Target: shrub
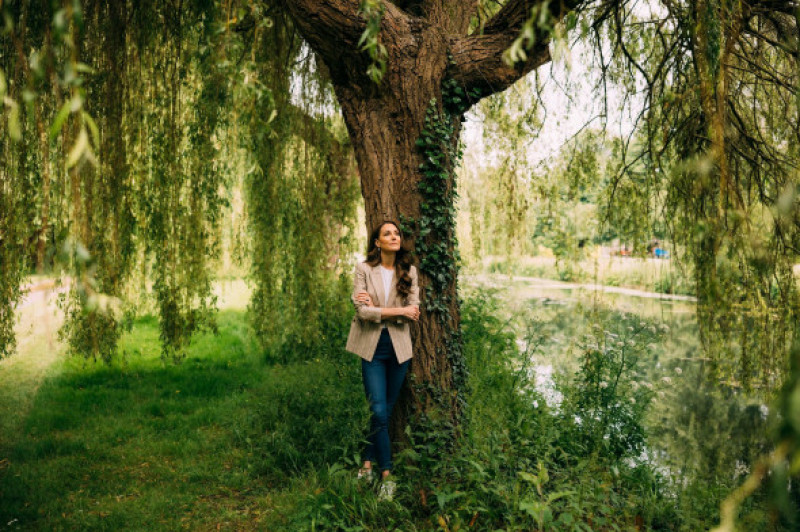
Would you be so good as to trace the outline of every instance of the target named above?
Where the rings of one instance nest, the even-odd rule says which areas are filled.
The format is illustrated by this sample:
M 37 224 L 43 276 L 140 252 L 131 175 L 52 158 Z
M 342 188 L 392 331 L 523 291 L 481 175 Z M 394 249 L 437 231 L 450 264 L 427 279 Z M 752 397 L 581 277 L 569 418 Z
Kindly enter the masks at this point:
M 401 529 L 406 530 L 545 530 L 576 531 L 634 529 L 677 529 L 680 522 L 664 481 L 649 463 L 640 458 L 645 440 L 643 420 L 652 392 L 645 387 L 638 387 L 638 360 L 643 347 L 658 334 L 645 323 L 613 313 L 596 318 L 610 326 L 601 326 L 581 346 L 585 357 L 577 374 L 559 385 L 564 397 L 560 406 L 548 406 L 533 384 L 532 354 L 548 341 L 541 323 L 521 318 L 501 319 L 500 302 L 491 291 L 481 291 L 468 295 L 462 306 L 464 350 L 469 370 L 467 406 L 454 443 L 448 436 L 452 428 L 446 425 L 447 416 L 432 415 L 416 420 L 407 431 L 409 444 L 395 456 L 399 487 L 394 503 L 376 501 L 373 489 L 353 482 L 359 458 L 351 452 L 357 442 L 346 434 L 366 421 L 366 410 L 363 418 L 337 410 L 333 393 L 325 405 L 295 407 L 271 414 L 272 420 L 289 415 L 288 423 L 297 423 L 317 409 L 333 409 L 341 424 L 352 423 L 352 428 L 336 434 L 345 444 L 336 465 L 317 467 L 305 477 L 309 491 L 289 518 L 292 527 L 349 530 Z M 304 432 L 288 437 L 281 459 L 270 458 L 274 467 L 296 467 L 290 448 L 317 437 L 315 429 L 304 428 Z M 527 332 L 520 344 L 511 325 L 516 319 Z M 310 463 L 321 465 L 327 456 L 317 455 Z M 273 392 L 272 401 L 284 401 L 284 393 Z M 357 376 L 347 386 L 358 391 Z
M 263 379 L 253 395 L 257 398 L 253 406 L 249 430 L 240 438 L 254 456 L 258 470 L 275 480 L 312 468 L 321 468 L 358 452 L 368 424 L 369 413 L 356 363 L 351 355 L 341 352 L 338 357 L 318 359 L 286 366 L 273 366 L 263 373 Z

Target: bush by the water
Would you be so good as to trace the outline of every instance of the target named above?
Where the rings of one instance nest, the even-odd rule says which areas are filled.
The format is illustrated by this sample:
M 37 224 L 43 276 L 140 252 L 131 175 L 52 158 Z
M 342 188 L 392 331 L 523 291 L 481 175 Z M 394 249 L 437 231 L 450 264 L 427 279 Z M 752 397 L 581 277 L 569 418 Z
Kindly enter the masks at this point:
M 609 342 L 603 352 L 587 346 L 585 363 L 576 378 L 563 387 L 564 399 L 559 407 L 550 407 L 533 385 L 534 374 L 529 365 L 530 350 L 519 350 L 514 332 L 498 317 L 497 300 L 483 292 L 467 299 L 463 308 L 464 347 L 470 371 L 470 393 L 462 424 L 451 452 L 446 430 L 430 419 L 409 433 L 411 445 L 399 453 L 397 471 L 401 489 L 394 503 L 378 503 L 372 490 L 361 488 L 352 476 L 357 459 L 343 461 L 312 475 L 321 493 L 310 495 L 293 523 L 332 529 L 367 530 L 396 527 L 408 530 L 443 529 L 572 530 L 625 529 L 643 526 L 649 529 L 679 529 L 680 521 L 659 477 L 652 467 L 639 459 L 644 441 L 643 416 L 652 393 L 644 389 L 634 390 L 631 383 L 636 374 L 636 356 L 631 351 L 625 359 L 624 350 L 634 346 Z M 618 324 L 631 337 L 649 334 L 648 330 L 627 331 L 628 323 Z M 525 341 L 529 347 L 541 343 L 534 335 Z M 346 408 L 333 415 L 347 417 Z

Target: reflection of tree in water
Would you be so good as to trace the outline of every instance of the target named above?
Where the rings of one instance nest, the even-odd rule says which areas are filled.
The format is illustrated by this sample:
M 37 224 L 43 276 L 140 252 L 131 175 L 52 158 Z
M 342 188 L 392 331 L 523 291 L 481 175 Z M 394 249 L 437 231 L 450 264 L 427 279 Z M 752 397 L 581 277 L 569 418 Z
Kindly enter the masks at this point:
M 531 303 L 530 310 L 539 317 L 537 332 L 546 339 L 537 363 L 552 364 L 559 390 L 563 388 L 563 378 L 570 380 L 577 370 L 581 350 L 578 344 L 595 327 L 600 327 L 606 334 L 623 332 L 632 320 L 667 332 L 637 353 L 638 361 L 630 370 L 631 388 L 627 393 L 633 393 L 639 385 L 653 390 L 655 394 L 644 422 L 646 446 L 642 458 L 665 476 L 679 511 L 687 520 L 684 524 L 691 529 L 693 519 L 719 515 L 720 503 L 747 478 L 756 462 L 771 451 L 775 424 L 774 412 L 754 393 L 745 392 L 742 388 L 711 380 L 707 366 L 699 356 L 699 341 L 696 321 L 684 314 L 665 314 L 662 319 L 635 315 L 592 305 L 584 306 L 579 304 L 551 305 L 538 301 Z M 741 525 L 752 519 L 763 524 L 769 503 L 767 490 L 762 490 L 746 501 L 740 512 Z
M 660 437 L 655 444 L 663 443 L 676 472 L 721 480 L 734 480 L 749 469 L 749 465 L 767 450 L 768 424 L 768 408 L 754 399 L 749 399 L 733 387 L 715 387 L 695 368 L 695 374 L 680 382 L 666 403 L 667 409 L 661 416 L 662 423 L 653 426 L 653 435 Z
M 719 511 L 719 500 L 746 478 L 755 462 L 770 450 L 770 430 L 774 421 L 769 415 L 769 408 L 757 399 L 732 386 L 711 382 L 704 373 L 702 362 L 689 361 L 681 367 L 681 378 L 674 379 L 672 386 L 661 401 L 655 403 L 651 412 L 649 432 L 649 444 L 659 457 L 658 462 L 667 468 L 675 485 L 678 504 L 682 506 L 704 504 L 715 513 Z M 717 495 L 708 498 L 709 493 Z

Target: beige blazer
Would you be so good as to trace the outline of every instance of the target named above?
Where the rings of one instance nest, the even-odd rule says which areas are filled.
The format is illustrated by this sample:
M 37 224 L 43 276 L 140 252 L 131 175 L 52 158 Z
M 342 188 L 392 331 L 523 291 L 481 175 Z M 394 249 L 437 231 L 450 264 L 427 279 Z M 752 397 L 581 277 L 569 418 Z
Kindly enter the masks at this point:
M 399 364 L 412 358 L 412 347 L 410 333 L 410 320 L 403 317 L 386 318 L 385 322 L 381 320 L 381 310 L 384 300 L 384 289 L 380 264 L 373 267 L 363 262 L 356 265 L 353 292 L 351 298 L 356 310 L 356 314 L 353 319 L 346 346 L 346 350 L 355 354 L 368 361 L 372 360 L 381 334 L 382 324 L 386 324 Z M 401 307 L 409 305 L 419 305 L 419 287 L 416 267 L 411 266 L 410 273 L 412 284 L 408 297 L 404 299 L 396 293 L 396 278 L 393 279 L 386 307 Z M 366 290 L 375 306 L 369 306 L 356 300 L 356 294 Z

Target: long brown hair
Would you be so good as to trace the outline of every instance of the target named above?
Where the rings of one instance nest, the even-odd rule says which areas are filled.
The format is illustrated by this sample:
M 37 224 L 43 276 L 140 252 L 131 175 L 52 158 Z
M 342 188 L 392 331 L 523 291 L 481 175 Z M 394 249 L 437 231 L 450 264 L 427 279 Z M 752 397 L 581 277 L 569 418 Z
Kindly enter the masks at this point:
M 410 274 L 410 269 L 413 262 L 413 253 L 405 247 L 405 238 L 399 225 L 395 221 L 387 220 L 375 227 L 371 233 L 368 242 L 366 263 L 374 267 L 381 263 L 381 249 L 374 244 L 378 239 L 383 226 L 390 224 L 395 226 L 401 234 L 401 247 L 397 252 L 395 258 L 395 271 L 397 279 L 396 288 L 398 294 L 403 298 L 407 298 L 410 292 L 412 282 Z

